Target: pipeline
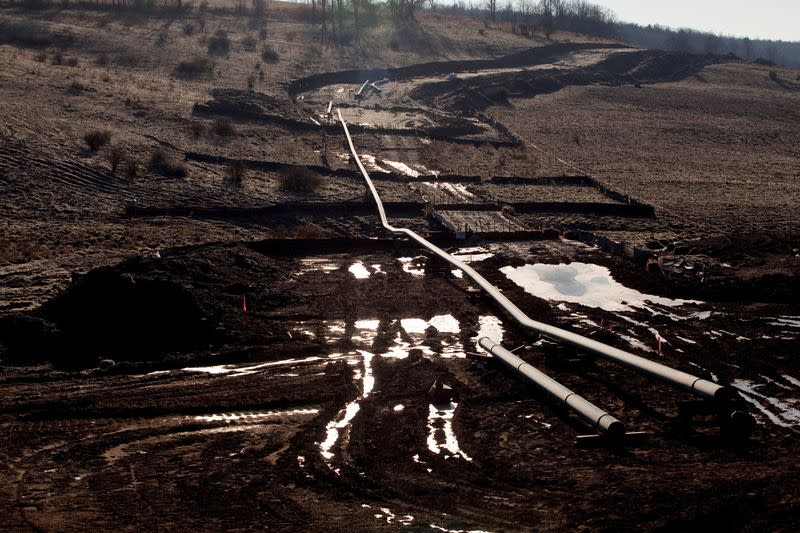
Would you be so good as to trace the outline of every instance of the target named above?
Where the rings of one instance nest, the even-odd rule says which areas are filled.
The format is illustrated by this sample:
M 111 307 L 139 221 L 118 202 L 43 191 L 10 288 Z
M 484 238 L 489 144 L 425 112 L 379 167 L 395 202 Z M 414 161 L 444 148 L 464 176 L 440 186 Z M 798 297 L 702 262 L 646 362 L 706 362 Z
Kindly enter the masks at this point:
M 625 427 L 622 422 L 540 371 L 488 337 L 482 337 L 479 341 L 479 345 L 503 363 L 514 370 L 536 386 L 547 393 L 559 403 L 575 412 L 590 423 L 602 434 L 612 439 L 621 439 L 625 433 Z
M 341 114 L 341 110 L 337 109 L 338 116 L 344 130 L 351 153 L 375 200 L 382 226 L 388 231 L 396 235 L 403 235 L 415 241 L 466 274 L 502 307 L 506 313 L 524 327 L 535 332 L 578 349 L 604 358 L 665 382 L 682 388 L 704 398 L 721 401 L 729 399 L 731 394 L 728 388 L 690 374 L 565 330 L 531 319 L 487 280 L 467 264 L 460 261 L 414 232 L 406 228 L 397 228 L 389 224 L 382 202 L 373 183 L 363 165 L 355 149 L 348 127 Z

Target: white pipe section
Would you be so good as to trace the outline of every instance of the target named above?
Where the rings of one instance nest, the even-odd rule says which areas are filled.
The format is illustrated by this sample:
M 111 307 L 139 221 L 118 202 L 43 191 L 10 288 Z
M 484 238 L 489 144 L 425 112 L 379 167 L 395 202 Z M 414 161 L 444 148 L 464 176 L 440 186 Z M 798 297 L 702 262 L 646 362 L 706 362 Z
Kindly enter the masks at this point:
M 625 432 L 624 424 L 614 417 L 551 378 L 503 347 L 498 343 L 487 337 L 482 337 L 479 341 L 480 346 L 486 350 L 499 360 L 519 373 L 548 394 L 562 405 L 576 412 L 588 421 L 602 433 L 615 437 L 621 437 Z
M 407 236 L 466 274 L 490 296 L 514 319 L 523 326 L 540 334 L 587 352 L 594 354 L 661 380 L 681 387 L 697 395 L 711 399 L 725 399 L 729 393 L 727 388 L 712 382 L 639 356 L 562 329 L 531 319 L 487 280 L 467 264 L 460 261 L 414 232 L 406 228 L 396 228 L 389 224 L 382 202 L 372 181 L 364 167 L 354 147 L 350 133 L 339 108 L 337 110 L 338 116 L 346 135 L 350 150 L 371 192 L 377 207 L 382 225 L 393 234 Z
M 355 94 L 357 96 L 361 95 L 362 92 L 369 82 L 369 80 L 366 80 L 363 84 Z M 341 114 L 339 112 L 340 116 L 341 118 Z

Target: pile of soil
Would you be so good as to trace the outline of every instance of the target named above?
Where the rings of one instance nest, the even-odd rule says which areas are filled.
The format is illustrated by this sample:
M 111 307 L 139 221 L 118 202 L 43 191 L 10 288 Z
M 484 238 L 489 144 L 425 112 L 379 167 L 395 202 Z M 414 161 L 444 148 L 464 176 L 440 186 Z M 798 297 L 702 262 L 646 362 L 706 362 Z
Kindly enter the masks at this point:
M 698 72 L 709 65 L 720 62 L 722 58 L 714 56 L 648 50 L 648 51 L 613 53 L 606 59 L 592 66 L 564 70 L 557 68 L 499 74 L 427 84 L 416 88 L 409 93 L 413 99 L 441 109 L 469 113 L 482 111 L 493 105 L 508 104 L 508 98 L 531 98 L 537 95 L 555 92 L 569 85 L 586 85 L 597 84 L 616 85 L 678 81 Z
M 288 295 L 274 288 L 276 281 L 284 279 L 288 273 L 288 264 L 268 258 L 242 245 L 207 246 L 165 253 L 165 257 L 155 256 L 130 259 L 116 266 L 99 268 L 83 276 L 74 276 L 71 286 L 30 314 L 11 314 L 0 318 L 0 349 L 11 362 L 26 363 L 48 360 L 61 367 L 78 368 L 93 366 L 102 358 L 126 361 L 161 360 L 165 354 L 186 352 L 235 341 L 246 345 L 256 338 L 262 341 L 274 334 L 269 321 L 257 321 L 250 318 L 244 309 L 270 309 L 286 301 Z
M 288 99 L 280 98 L 262 93 L 230 88 L 220 88 L 211 91 L 213 99 L 203 104 L 195 104 L 193 110 L 194 114 L 210 114 L 228 116 L 234 119 L 249 120 L 267 120 L 273 118 L 290 118 L 299 119 L 296 109 Z

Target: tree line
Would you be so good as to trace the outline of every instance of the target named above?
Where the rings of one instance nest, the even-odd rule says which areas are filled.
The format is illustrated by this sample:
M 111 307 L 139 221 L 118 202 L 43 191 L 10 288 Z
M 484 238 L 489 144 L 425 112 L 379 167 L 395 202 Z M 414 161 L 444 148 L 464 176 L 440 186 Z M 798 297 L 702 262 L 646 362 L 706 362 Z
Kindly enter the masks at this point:
M 722 55 L 733 55 L 748 61 L 767 62 L 794 68 L 800 68 L 800 42 L 790 42 L 770 40 L 763 40 L 720 35 L 688 29 L 675 30 L 657 25 L 642 26 L 634 24 L 617 24 L 617 35 L 619 39 L 644 47 L 691 53 Z

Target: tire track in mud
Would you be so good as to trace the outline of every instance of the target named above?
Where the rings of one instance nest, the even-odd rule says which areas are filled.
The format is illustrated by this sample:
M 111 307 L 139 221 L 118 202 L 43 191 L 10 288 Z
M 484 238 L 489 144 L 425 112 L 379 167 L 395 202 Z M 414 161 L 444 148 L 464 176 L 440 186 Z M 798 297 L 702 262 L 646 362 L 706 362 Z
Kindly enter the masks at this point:
M 160 460 L 158 449 L 172 450 L 167 452 L 181 454 L 184 447 L 183 442 L 194 444 L 190 455 L 195 456 L 229 442 L 234 445 L 238 440 L 229 436 L 234 433 L 241 434 L 244 441 L 252 441 L 258 434 L 267 437 L 276 432 L 284 435 L 267 458 L 274 464 L 288 448 L 289 438 L 317 416 L 318 408 L 265 412 L 237 412 L 218 415 L 173 415 L 154 418 L 104 418 L 85 420 L 60 420 L 54 425 L 41 423 L 13 423 L 4 427 L 6 438 L 28 436 L 44 430 L 55 439 L 48 444 L 25 452 L 8 463 L 20 473 L 14 483 L 16 508 L 25 522 L 34 529 L 48 529 L 55 523 L 73 524 L 82 512 L 93 513 L 93 519 L 110 528 L 120 527 L 133 512 L 139 525 L 159 525 L 163 517 L 174 513 L 170 501 L 152 500 L 153 482 L 169 491 L 170 483 L 158 482 L 150 473 Z M 103 485 L 103 495 L 97 496 L 91 485 Z M 88 435 L 75 441 L 69 438 L 70 434 L 84 435 Z M 106 505 L 102 503 L 127 501 L 124 505 Z M 240 453 L 231 451 L 232 458 Z

